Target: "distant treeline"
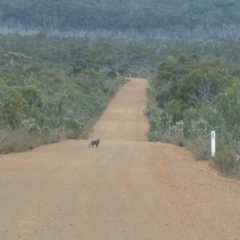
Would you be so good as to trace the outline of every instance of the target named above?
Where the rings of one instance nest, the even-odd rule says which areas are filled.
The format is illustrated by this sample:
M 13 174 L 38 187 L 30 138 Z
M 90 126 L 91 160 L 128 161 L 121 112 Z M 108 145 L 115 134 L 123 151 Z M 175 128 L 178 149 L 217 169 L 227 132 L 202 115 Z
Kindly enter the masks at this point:
M 15 0 L 13 1 L 2 1 L 0 4 L 0 20 L 3 24 L 14 25 L 18 24 L 29 27 L 36 27 L 65 30 L 68 29 L 89 29 L 87 30 L 102 29 L 110 30 L 117 29 L 121 30 L 134 29 L 181 27 L 193 29 L 197 26 L 210 27 L 217 28 L 227 24 L 238 24 L 240 19 L 239 11 L 240 5 L 237 1 L 231 0 L 227 1 L 219 0 L 209 2 L 205 0 L 201 1 L 193 0 L 174 0 L 168 1 L 164 0 L 160 1 L 156 0 L 90 0 L 84 0 L 80 1 L 74 0 L 66 1 L 68 0 Z

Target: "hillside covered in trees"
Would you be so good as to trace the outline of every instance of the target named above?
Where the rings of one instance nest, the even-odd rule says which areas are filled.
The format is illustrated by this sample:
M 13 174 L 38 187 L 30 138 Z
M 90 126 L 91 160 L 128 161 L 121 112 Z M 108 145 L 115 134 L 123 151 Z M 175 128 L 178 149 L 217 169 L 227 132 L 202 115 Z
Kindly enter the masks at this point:
M 0 18 L 1 24 L 7 24 L 11 26 L 18 24 L 24 26 L 33 28 L 40 27 L 46 29 L 56 29 L 60 30 L 79 29 L 93 30 L 100 29 L 111 30 L 115 29 L 120 30 L 136 29 L 140 30 L 158 28 L 184 28 L 193 29 L 199 26 L 206 28 L 220 28 L 227 25 L 238 25 L 240 18 L 240 3 L 235 0 L 214 0 L 212 1 L 204 0 L 115 0 L 26 0 L 16 0 L 12 1 L 0 1 Z

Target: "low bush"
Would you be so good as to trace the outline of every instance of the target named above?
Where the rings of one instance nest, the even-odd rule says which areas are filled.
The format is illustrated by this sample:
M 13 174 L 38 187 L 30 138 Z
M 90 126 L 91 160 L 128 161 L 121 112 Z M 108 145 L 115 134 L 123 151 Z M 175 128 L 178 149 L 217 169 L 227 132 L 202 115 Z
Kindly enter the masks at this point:
M 186 141 L 185 146 L 185 148 L 192 152 L 193 155 L 196 160 L 205 160 L 203 161 L 209 160 L 210 156 L 210 140 L 208 139 L 203 139 L 199 138 L 201 139 L 196 139 L 188 141 Z
M 236 155 L 233 151 L 226 148 L 227 149 L 223 149 L 217 152 L 215 157 L 211 158 L 210 162 L 212 166 L 220 172 L 223 176 L 239 178 L 240 176 L 240 165 L 239 156 L 236 156 Z

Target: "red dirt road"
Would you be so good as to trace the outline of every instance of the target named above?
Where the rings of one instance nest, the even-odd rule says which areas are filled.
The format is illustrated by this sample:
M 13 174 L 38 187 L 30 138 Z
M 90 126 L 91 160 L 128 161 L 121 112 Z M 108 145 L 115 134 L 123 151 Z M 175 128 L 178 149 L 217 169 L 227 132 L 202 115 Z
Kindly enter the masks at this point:
M 222 177 L 215 171 L 210 168 L 207 163 L 195 161 L 189 152 L 179 147 L 160 143 L 148 143 L 146 137 L 148 126 L 147 120 L 143 115 L 143 111 L 146 105 L 145 91 L 148 84 L 145 79 L 133 79 L 120 90 L 96 125 L 90 139 L 102 138 L 98 149 L 88 148 L 90 141 L 82 140 L 70 140 L 55 144 L 40 147 L 24 153 L 4 155 L 0 155 L 0 240 L 73 240 L 77 239 L 96 240 L 189 240 L 231 240 L 240 239 L 240 183 Z

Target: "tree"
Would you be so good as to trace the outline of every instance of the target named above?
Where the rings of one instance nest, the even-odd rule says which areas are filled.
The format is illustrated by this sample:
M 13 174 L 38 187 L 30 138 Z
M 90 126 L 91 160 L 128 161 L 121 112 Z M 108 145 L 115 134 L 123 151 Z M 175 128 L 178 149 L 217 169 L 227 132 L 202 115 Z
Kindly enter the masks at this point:
M 9 88 L 4 92 L 2 97 L 1 98 L 1 113 L 0 118 L 2 122 L 9 125 L 12 129 L 18 128 L 19 124 L 20 125 L 22 117 L 23 114 L 22 109 L 26 103 L 26 102 L 22 95 L 18 90 L 18 89 L 11 87 L 13 88 Z

